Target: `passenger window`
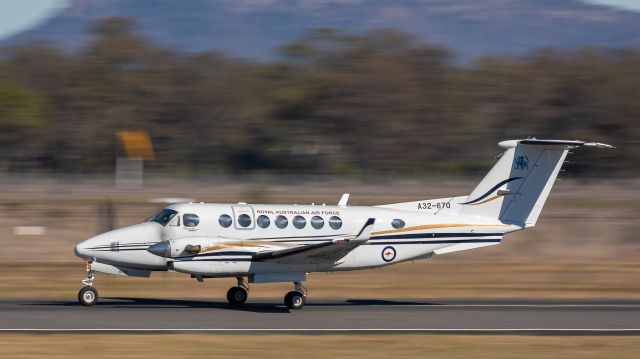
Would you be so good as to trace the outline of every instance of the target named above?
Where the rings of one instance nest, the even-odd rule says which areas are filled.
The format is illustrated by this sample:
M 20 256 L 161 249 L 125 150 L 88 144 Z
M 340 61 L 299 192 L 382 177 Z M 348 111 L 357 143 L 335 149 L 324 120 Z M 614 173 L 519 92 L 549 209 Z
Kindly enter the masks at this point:
M 318 229 L 319 229 L 323 228 L 324 224 L 324 220 L 322 217 L 318 216 L 313 216 L 311 220 L 311 224 L 313 228 Z
M 219 223 L 223 228 L 227 228 L 231 226 L 232 224 L 232 217 L 226 214 L 222 214 L 219 218 Z
M 245 227 L 245 228 L 250 226 L 252 222 L 252 220 L 250 216 L 246 214 L 240 214 L 238 217 L 238 223 L 241 227 Z
M 405 227 L 405 223 L 403 220 L 399 219 L 396 219 L 392 220 L 391 224 L 393 228 L 400 229 L 404 227 Z
M 332 229 L 337 230 L 341 228 L 342 226 L 342 222 L 341 218 L 336 216 L 332 216 L 329 220 L 329 225 Z
M 264 215 L 259 215 L 261 216 L 258 216 L 256 221 L 257 221 L 258 226 L 262 228 L 266 228 L 269 227 L 270 223 L 270 220 L 268 216 Z
M 286 228 L 288 225 L 288 219 L 284 216 L 281 215 L 277 216 L 275 220 L 275 224 L 277 228 L 282 229 Z
M 295 228 L 300 229 L 304 228 L 306 224 L 306 220 L 304 217 L 300 216 L 295 216 L 292 221 L 293 224 Z
M 183 215 L 183 225 L 186 227 L 196 227 L 199 223 L 199 219 L 198 215 L 190 213 L 187 213 Z

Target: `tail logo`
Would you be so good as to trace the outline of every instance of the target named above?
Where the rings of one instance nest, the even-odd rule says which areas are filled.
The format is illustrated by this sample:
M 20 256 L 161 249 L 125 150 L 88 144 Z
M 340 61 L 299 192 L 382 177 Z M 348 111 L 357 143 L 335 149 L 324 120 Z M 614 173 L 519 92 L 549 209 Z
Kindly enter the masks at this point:
M 515 169 L 523 170 L 527 169 L 528 171 L 528 165 L 529 159 L 527 155 L 522 156 L 522 155 L 518 156 L 517 156 L 515 160 Z

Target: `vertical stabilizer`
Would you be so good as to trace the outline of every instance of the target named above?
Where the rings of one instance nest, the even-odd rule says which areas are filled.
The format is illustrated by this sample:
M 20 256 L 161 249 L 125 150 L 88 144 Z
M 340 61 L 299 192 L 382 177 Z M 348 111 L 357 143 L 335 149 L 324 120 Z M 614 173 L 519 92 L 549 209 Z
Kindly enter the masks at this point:
M 547 140 L 527 139 L 519 140 L 503 141 L 498 145 L 507 149 L 495 165 L 461 205 L 461 214 L 499 219 L 503 223 L 513 224 L 522 227 L 530 227 L 535 225 L 546 200 L 564 161 L 569 149 L 581 146 L 612 147 L 596 143 L 586 143 L 582 141 Z

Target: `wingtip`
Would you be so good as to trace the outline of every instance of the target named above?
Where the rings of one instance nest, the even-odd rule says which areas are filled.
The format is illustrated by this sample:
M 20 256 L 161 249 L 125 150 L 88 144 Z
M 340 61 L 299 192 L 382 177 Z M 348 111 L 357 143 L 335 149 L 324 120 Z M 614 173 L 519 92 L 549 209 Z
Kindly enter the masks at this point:
M 607 144 L 603 143 L 595 142 L 585 142 L 583 146 L 601 148 L 609 149 L 613 149 L 616 148 L 612 145 Z

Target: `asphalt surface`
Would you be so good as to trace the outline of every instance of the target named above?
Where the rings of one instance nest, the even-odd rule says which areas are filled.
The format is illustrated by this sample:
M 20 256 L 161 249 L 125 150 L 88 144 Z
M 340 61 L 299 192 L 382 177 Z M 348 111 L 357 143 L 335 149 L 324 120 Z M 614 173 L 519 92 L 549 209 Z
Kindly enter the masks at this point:
M 0 300 L 0 331 L 27 330 L 60 331 L 222 331 L 293 331 L 370 331 L 481 332 L 507 332 L 616 333 L 640 335 L 640 301 L 624 300 L 362 300 L 333 300 L 309 299 L 304 309 L 288 311 L 280 299 L 266 300 L 251 300 L 239 308 L 220 301 L 130 298 L 102 298 L 95 307 L 82 307 L 76 301 L 54 300 Z

